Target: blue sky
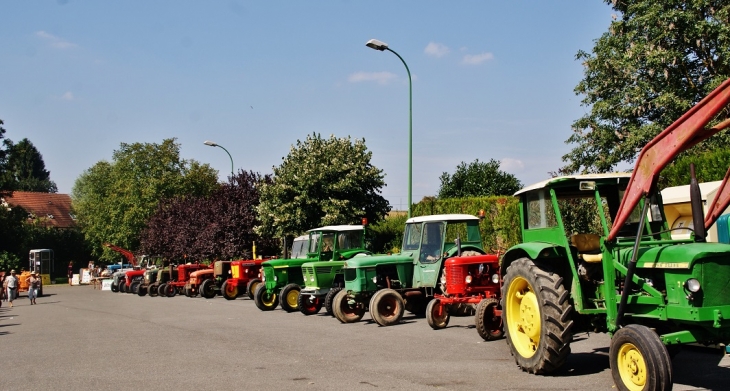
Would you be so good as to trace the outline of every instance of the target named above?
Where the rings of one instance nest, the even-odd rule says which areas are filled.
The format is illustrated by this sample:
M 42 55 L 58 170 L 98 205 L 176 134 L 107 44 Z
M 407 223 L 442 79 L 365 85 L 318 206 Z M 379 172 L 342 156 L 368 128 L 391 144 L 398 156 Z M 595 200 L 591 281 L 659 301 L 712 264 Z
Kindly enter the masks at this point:
M 211 164 L 225 181 L 231 164 L 225 151 L 202 144 L 211 139 L 230 151 L 236 168 L 270 174 L 296 141 L 314 132 L 327 136 L 365 138 L 374 165 L 384 170 L 387 185 L 382 192 L 395 208 L 406 209 L 408 146 L 408 81 L 405 67 L 395 55 L 365 47 L 371 37 L 385 42 L 405 59 L 413 76 L 413 201 L 437 193 L 441 172 L 452 172 L 460 162 L 497 160 L 526 185 L 545 179 L 562 165 L 561 156 L 571 149 L 564 141 L 571 135 L 571 124 L 587 110 L 572 91 L 583 76 L 583 66 L 574 59 L 578 50 L 589 50 L 611 22 L 612 9 L 601 0 L 521 1 L 233 1 L 94 1 L 62 0 L 54 1 L 0 1 L 0 119 L 5 121 L 6 136 L 16 142 L 27 136 L 41 152 L 60 193 L 70 193 L 77 176 L 100 160 L 108 160 L 122 142 L 160 142 L 166 138 L 177 137 L 183 157 Z

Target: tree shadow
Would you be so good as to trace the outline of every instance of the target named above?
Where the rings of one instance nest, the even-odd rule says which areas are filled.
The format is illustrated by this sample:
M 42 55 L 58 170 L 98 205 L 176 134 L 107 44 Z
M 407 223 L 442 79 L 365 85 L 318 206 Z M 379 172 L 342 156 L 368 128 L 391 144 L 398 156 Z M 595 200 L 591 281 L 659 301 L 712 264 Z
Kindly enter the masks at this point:
M 675 384 L 681 384 L 702 389 L 716 390 L 723 389 L 728 389 L 728 379 L 730 379 L 730 368 L 719 365 L 724 356 L 724 352 L 717 348 L 706 347 L 690 345 L 682 346 L 682 351 L 673 358 L 673 379 Z

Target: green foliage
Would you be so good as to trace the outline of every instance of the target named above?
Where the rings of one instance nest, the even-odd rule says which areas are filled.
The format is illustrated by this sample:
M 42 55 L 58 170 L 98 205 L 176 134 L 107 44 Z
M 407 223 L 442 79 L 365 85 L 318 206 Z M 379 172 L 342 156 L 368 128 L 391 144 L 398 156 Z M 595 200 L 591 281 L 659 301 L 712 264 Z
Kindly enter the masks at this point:
M 492 159 L 488 162 L 481 162 L 477 159 L 473 162 L 468 164 L 461 162 L 452 176 L 445 172 L 440 177 L 441 184 L 438 194 L 438 198 L 450 198 L 483 197 L 490 196 L 511 195 L 523 187 L 521 182 L 513 175 L 500 170 L 500 162 Z
M 370 225 L 366 228 L 366 232 L 367 248 L 374 253 L 378 253 L 399 252 L 402 244 L 405 224 L 408 216 L 404 213 L 397 213 L 389 215 L 384 219 L 374 224 Z
M 575 89 L 576 94 L 584 96 L 582 104 L 591 109 L 586 115 L 574 122 L 573 133 L 566 142 L 577 145 L 562 159 L 567 163 L 562 172 L 610 172 L 620 161 L 632 161 L 643 146 L 721 83 L 730 76 L 730 2 L 726 0 L 665 0 L 603 0 L 618 13 L 618 17 L 595 43 L 592 53 L 581 51 L 575 57 L 584 64 L 584 78 Z M 722 133 L 706 141 L 701 148 L 708 149 L 724 148 L 729 139 L 728 135 Z
M 77 219 L 94 253 L 107 260 L 118 259 L 118 254 L 102 248 L 103 243 L 108 242 L 133 251 L 139 247 L 139 235 L 149 217 L 156 209 L 159 201 L 177 196 L 199 196 L 206 195 L 218 188 L 216 171 L 206 164 L 181 159 L 179 152 L 180 145 L 173 139 L 165 139 L 161 144 L 149 143 L 122 143 L 119 150 L 113 151 L 113 162 L 100 161 L 83 173 L 75 182 L 72 194 L 73 206 Z
M 21 265 L 21 259 L 15 254 L 5 251 L 0 251 L 0 271 L 8 271 L 14 269 L 20 269 Z
M 35 146 L 26 138 L 14 145 L 11 140 L 7 140 L 7 154 L 6 177 L 8 181 L 7 188 L 11 190 L 56 193 L 57 189 L 56 183 L 50 180 L 50 172 L 45 169 L 45 165 L 42 156 Z
M 390 209 L 388 202 L 380 194 L 380 190 L 385 185 L 383 172 L 370 163 L 372 153 L 367 150 L 364 139 L 337 138 L 333 135 L 328 139 L 324 139 L 318 134 L 311 134 L 303 141 L 298 140 L 280 166 L 273 168 L 274 174 L 273 183 L 260 185 L 261 200 L 257 210 L 261 224 L 255 229 L 261 236 L 282 237 L 286 235 L 294 235 L 319 226 L 357 223 L 365 216 L 371 223 L 376 223 L 383 218 Z
M 412 211 L 413 217 L 418 216 L 438 214 L 450 214 L 455 213 L 477 215 L 481 209 L 485 211 L 485 217 L 480 223 L 480 232 L 484 249 L 488 252 L 503 254 L 506 250 L 520 241 L 521 235 L 519 220 L 519 205 L 516 197 L 494 196 L 492 197 L 478 197 L 454 199 L 425 199 L 415 205 Z
M 661 173 L 659 180 L 659 188 L 662 189 L 668 187 L 686 185 L 690 184 L 690 164 L 694 163 L 698 183 L 722 180 L 730 166 L 730 150 L 724 149 L 718 149 L 710 151 L 702 151 L 679 157 Z

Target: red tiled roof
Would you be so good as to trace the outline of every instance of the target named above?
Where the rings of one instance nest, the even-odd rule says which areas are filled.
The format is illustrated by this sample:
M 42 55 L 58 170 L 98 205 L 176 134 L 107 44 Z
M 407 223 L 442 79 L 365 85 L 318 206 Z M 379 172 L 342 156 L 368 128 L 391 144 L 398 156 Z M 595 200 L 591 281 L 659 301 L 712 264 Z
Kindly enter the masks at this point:
M 10 195 L 3 196 L 0 200 L 8 204 L 9 207 L 20 206 L 40 220 L 45 226 L 51 226 L 61 228 L 66 228 L 73 227 L 77 224 L 71 216 L 71 197 L 67 194 L 13 191 Z

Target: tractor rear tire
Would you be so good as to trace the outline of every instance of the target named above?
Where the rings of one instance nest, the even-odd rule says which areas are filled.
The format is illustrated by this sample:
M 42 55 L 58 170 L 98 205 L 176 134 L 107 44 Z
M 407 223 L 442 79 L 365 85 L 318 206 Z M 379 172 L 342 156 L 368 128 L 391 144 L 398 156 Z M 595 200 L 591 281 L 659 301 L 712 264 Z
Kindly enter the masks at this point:
M 200 295 L 205 298 L 207 299 L 211 299 L 215 297 L 216 296 L 215 285 L 215 281 L 211 279 L 207 279 L 202 282 L 199 288 Z
M 441 299 L 432 299 L 429 303 L 426 309 L 426 318 L 429 325 L 432 329 L 437 330 L 445 328 L 449 324 L 450 317 L 447 306 L 441 305 Z
M 427 307 L 430 303 L 422 296 L 417 296 L 405 300 L 405 310 L 416 316 L 423 316 L 427 314 Z
M 613 379 L 617 389 L 622 391 L 637 390 L 653 390 L 666 391 L 671 390 L 673 386 L 671 361 L 667 350 L 656 333 L 645 326 L 634 324 L 630 324 L 618 330 L 612 338 L 609 353 L 610 366 Z
M 253 300 L 256 289 L 262 282 L 261 280 L 256 278 L 251 280 L 247 283 L 246 289 L 246 293 L 249 298 L 249 299 Z
M 177 292 L 177 287 L 173 286 L 175 285 L 168 284 L 167 286 L 166 293 L 167 297 L 172 297 L 176 296 Z
M 372 300 L 372 305 L 370 308 L 370 312 L 372 319 L 381 326 L 389 326 L 394 325 L 400 322 L 404 314 L 405 304 L 403 298 L 397 291 L 390 289 L 383 289 L 376 294 Z
M 117 293 L 115 292 L 119 292 L 119 285 L 114 283 L 112 283 L 111 286 L 111 291 Z
M 132 291 L 128 293 L 138 294 L 139 288 L 139 287 L 141 283 L 137 281 L 134 281 L 130 287 L 130 291 Z
M 269 311 L 273 310 L 278 306 L 279 302 L 279 298 L 277 294 L 273 293 L 269 294 L 267 291 L 265 284 L 259 284 L 254 294 L 254 301 L 257 307 L 262 311 Z
M 159 287 L 159 285 L 150 285 L 150 287 L 148 289 L 149 293 L 148 291 L 150 297 L 155 297 L 159 295 L 158 291 Z
M 540 375 L 553 372 L 562 366 L 570 352 L 570 343 L 572 339 L 572 314 L 573 308 L 569 301 L 569 291 L 565 288 L 563 278 L 556 273 L 544 270 L 527 258 L 519 258 L 507 267 L 502 288 L 502 316 L 507 342 L 518 366 L 524 371 Z
M 327 314 L 331 316 L 335 316 L 333 307 L 334 299 L 337 293 L 341 291 L 343 289 L 340 287 L 332 287 L 325 297 L 324 304 L 325 309 Z
M 163 283 L 158 286 L 157 292 L 160 297 L 167 297 L 167 284 L 165 283 Z
M 479 335 L 486 341 L 490 341 L 502 338 L 504 334 L 502 318 L 495 315 L 495 310 L 499 307 L 499 302 L 495 299 L 490 298 L 484 299 L 477 305 L 475 320 L 476 329 Z
M 140 285 L 138 288 L 137 294 L 141 297 L 146 295 L 148 290 L 148 288 L 140 284 Z
M 191 293 L 191 289 L 188 287 L 184 287 L 183 290 L 184 295 L 189 298 L 192 297 L 190 291 Z
M 229 284 L 229 283 L 230 282 L 226 281 L 221 285 L 221 290 L 223 297 L 227 300 L 234 300 L 237 298 L 238 294 L 238 286 L 233 284 Z
M 314 297 L 314 301 L 312 301 L 312 295 L 304 294 L 299 293 L 298 298 L 298 307 L 300 311 L 305 315 L 313 315 L 318 313 L 321 309 L 323 305 L 322 298 Z
M 120 284 L 119 285 L 119 293 L 125 293 L 126 291 L 126 283 L 124 282 Z
M 354 323 L 361 320 L 365 312 L 364 308 L 357 306 L 357 304 L 353 307 L 348 302 L 347 291 L 343 289 L 336 294 L 333 300 L 333 311 L 336 318 L 343 323 Z
M 298 302 L 299 294 L 301 289 L 299 285 L 294 283 L 292 283 L 287 285 L 282 289 L 280 295 L 281 299 L 281 306 L 285 311 L 290 312 L 294 312 L 299 310 L 298 306 Z

